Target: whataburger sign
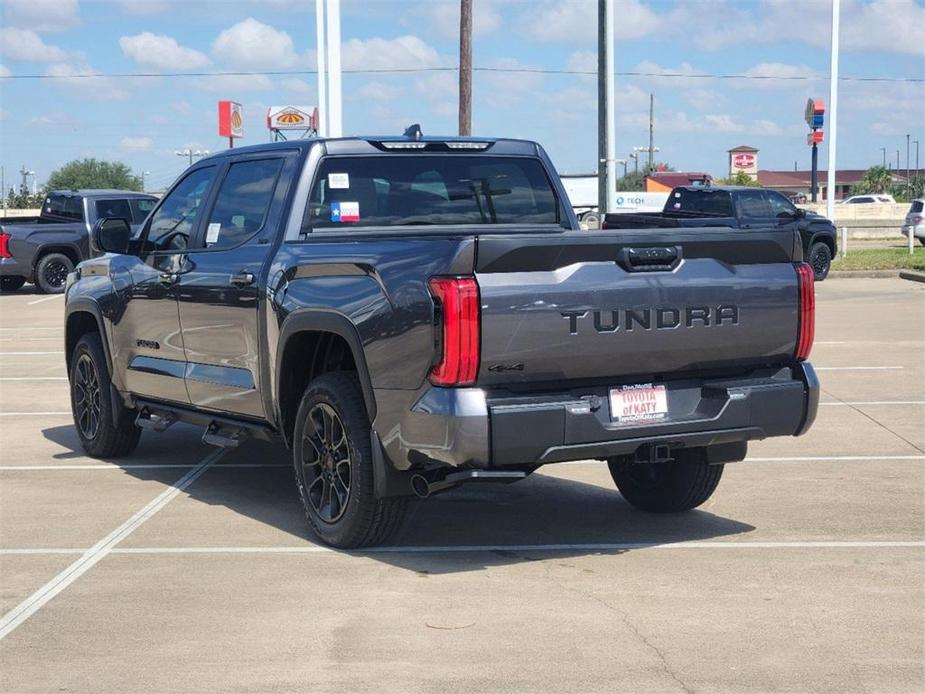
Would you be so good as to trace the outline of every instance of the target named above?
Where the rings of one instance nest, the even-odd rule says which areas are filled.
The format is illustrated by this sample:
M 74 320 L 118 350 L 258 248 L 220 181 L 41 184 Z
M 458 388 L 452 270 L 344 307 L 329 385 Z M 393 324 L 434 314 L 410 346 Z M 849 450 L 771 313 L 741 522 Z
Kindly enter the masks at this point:
M 267 128 L 273 130 L 302 129 L 317 129 L 318 121 L 317 108 L 305 106 L 270 106 L 267 115 Z

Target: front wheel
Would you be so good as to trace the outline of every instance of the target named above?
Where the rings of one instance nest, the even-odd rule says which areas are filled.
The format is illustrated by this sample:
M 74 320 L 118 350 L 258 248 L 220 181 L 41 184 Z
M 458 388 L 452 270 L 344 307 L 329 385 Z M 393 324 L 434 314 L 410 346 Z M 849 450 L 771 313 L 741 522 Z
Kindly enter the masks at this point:
M 16 291 L 22 287 L 25 283 L 25 277 L 17 276 L 7 276 L 0 278 L 0 291 L 5 292 L 11 292 Z
M 74 264 L 69 257 L 61 253 L 48 253 L 39 260 L 35 272 L 35 284 L 43 293 L 52 294 L 61 293 L 65 290 L 67 275 L 74 270 Z
M 90 456 L 98 458 L 117 458 L 131 453 L 137 445 L 140 437 L 141 429 L 135 425 L 132 411 L 125 408 L 118 415 L 118 425 L 114 421 L 113 410 L 114 404 L 110 394 L 110 377 L 100 335 L 94 332 L 84 335 L 78 342 L 73 350 L 69 377 L 73 418 L 82 447 Z
M 293 437 L 293 459 L 297 487 L 309 525 L 324 543 L 346 549 L 380 544 L 390 538 L 401 525 L 407 506 L 407 497 L 377 499 L 374 492 L 371 438 L 371 429 L 361 389 L 356 375 L 350 372 L 328 372 L 311 382 L 304 393 L 297 415 Z
M 608 466 L 612 477 L 618 489 L 627 502 L 641 510 L 658 513 L 669 513 L 687 511 L 699 506 L 708 500 L 715 490 L 723 473 L 723 465 L 711 465 L 707 463 L 706 450 L 702 448 L 677 450 L 675 461 L 665 463 L 635 463 L 626 457 L 608 459 Z
M 812 245 L 809 255 L 809 262 L 813 270 L 815 281 L 821 281 L 825 279 L 829 272 L 832 260 L 832 255 L 828 245 L 822 242 L 817 242 Z

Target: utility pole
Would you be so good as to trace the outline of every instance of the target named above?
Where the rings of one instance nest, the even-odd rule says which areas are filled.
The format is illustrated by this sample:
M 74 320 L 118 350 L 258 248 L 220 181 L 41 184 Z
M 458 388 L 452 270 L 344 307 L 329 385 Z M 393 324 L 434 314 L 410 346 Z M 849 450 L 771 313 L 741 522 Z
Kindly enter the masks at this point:
M 650 93 L 649 124 L 649 137 L 648 170 L 650 174 L 653 169 L 654 141 L 654 94 Z
M 886 159 L 886 149 L 885 147 L 881 147 L 883 162 L 882 166 L 884 167 L 882 168 L 886 168 L 887 164 Z
M 836 187 L 837 144 L 838 89 L 839 71 L 839 37 L 840 15 L 840 0 L 832 0 L 830 74 L 830 96 L 829 100 L 830 116 L 828 155 L 827 186 L 826 200 L 827 206 L 827 216 L 830 220 L 834 220 Z
M 906 180 L 908 185 L 910 178 L 910 134 L 906 134 L 907 149 L 906 154 Z
M 919 139 L 912 142 L 915 146 L 915 169 L 918 174 L 919 168 Z
M 606 15 L 605 0 L 598 0 L 598 63 L 597 68 L 598 108 L 598 163 L 597 167 L 598 183 L 598 210 L 600 216 L 606 212 L 608 194 L 605 167 L 607 155 L 607 108 L 605 95 L 606 89 Z
M 896 171 L 899 172 L 900 170 L 900 149 L 896 148 Z
M 144 171 L 144 169 L 141 173 L 142 183 L 142 192 L 146 192 L 146 176 L 151 174 L 151 172 L 149 171 Z
M 459 69 L 459 112 L 458 135 L 463 136 L 471 135 L 472 68 L 472 0 L 461 0 L 460 11 L 460 46 Z
M 192 166 L 194 156 L 195 158 L 204 157 L 209 155 L 209 150 L 193 150 L 190 148 L 188 148 L 184 150 L 179 150 L 174 153 L 178 156 L 188 157 L 189 162 L 189 166 Z

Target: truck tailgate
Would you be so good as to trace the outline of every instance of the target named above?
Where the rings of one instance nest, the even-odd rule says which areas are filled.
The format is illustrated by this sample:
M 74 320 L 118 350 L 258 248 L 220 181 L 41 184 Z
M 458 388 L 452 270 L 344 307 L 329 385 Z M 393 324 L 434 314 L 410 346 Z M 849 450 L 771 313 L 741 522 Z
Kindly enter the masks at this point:
M 481 362 L 478 381 L 481 385 L 593 380 L 620 382 L 694 370 L 780 364 L 793 360 L 799 317 L 798 279 L 793 262 L 801 259 L 800 247 L 793 231 L 743 231 L 715 229 L 608 232 L 482 236 L 478 240 L 476 271 L 481 301 Z

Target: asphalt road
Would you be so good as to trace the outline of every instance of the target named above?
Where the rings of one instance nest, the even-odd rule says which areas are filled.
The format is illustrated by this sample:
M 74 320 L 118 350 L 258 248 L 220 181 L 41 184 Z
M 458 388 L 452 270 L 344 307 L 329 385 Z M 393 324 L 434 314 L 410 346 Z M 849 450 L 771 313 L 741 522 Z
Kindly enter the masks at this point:
M 837 279 L 819 284 L 817 340 L 813 356 L 824 386 L 823 402 L 815 428 L 804 438 L 753 443 L 748 462 L 728 466 L 718 491 L 700 511 L 669 517 L 640 514 L 620 499 L 602 463 L 553 465 L 514 486 L 460 489 L 419 504 L 393 546 L 357 553 L 333 552 L 313 542 L 303 522 L 285 452 L 254 442 L 224 456 L 199 442 L 199 431 L 178 425 L 162 436 L 145 433 L 137 453 L 117 466 L 83 456 L 71 427 L 60 332 L 63 300 L 25 293 L 0 296 L 0 616 L 0 688 L 3 692 L 300 691 L 922 692 L 925 683 L 925 285 L 899 280 Z

